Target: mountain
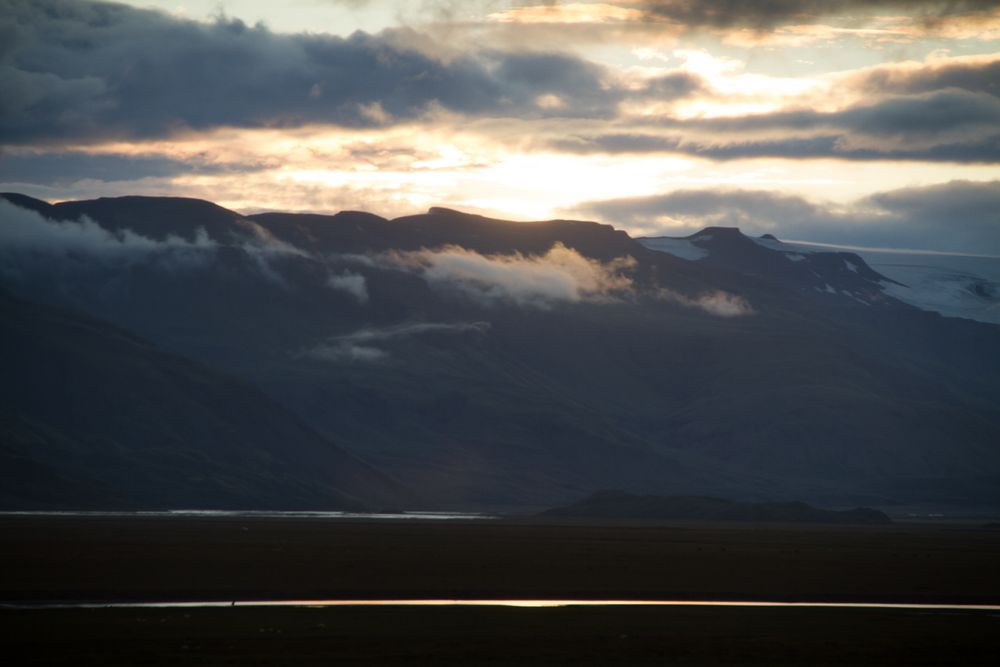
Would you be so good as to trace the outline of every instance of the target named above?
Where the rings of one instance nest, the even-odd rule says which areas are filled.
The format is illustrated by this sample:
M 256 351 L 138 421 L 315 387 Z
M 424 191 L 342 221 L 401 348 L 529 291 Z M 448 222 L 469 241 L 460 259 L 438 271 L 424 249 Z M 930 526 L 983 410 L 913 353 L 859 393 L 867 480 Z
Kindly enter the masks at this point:
M 204 231 L 210 239 L 221 240 L 242 235 L 238 222 L 244 218 L 238 214 L 206 201 L 188 198 L 131 196 L 82 201 L 69 201 L 52 204 L 16 193 L 0 193 L 0 197 L 20 207 L 34 211 L 52 220 L 69 221 L 78 221 L 86 217 L 99 222 L 104 228 L 117 232 L 127 230 L 152 239 L 163 240 L 170 236 L 194 240 L 199 229 Z M 197 221 L 197 225 L 186 224 L 186 221 Z
M 786 254 L 735 230 L 712 228 L 681 241 L 636 240 L 606 224 L 563 220 L 516 223 L 440 209 L 393 220 L 359 212 L 319 215 L 276 213 L 245 216 L 194 200 L 131 197 L 49 205 L 16 197 L 0 204 L 0 282 L 22 298 L 59 308 L 73 308 L 132 332 L 168 352 L 253 384 L 325 438 L 412 488 L 431 505 L 447 508 L 552 506 L 607 487 L 655 495 L 712 495 L 748 500 L 804 499 L 817 504 L 958 503 L 1000 503 L 1000 327 L 920 310 L 885 291 L 893 281 L 850 252 Z
M 889 300 L 885 287 L 900 284 L 876 272 L 858 254 L 840 251 L 817 252 L 784 245 L 770 234 L 757 239 L 746 236 L 737 228 L 710 227 L 684 238 L 654 237 L 638 239 L 645 247 L 725 271 L 733 271 L 745 276 L 764 279 L 795 290 L 824 293 L 840 299 L 848 298 L 865 305 Z
M 753 272 L 765 271 L 773 276 L 804 288 L 855 299 L 862 303 L 892 299 L 932 312 L 1000 325 L 1000 257 L 908 250 L 861 248 L 783 241 L 769 234 L 756 238 L 746 237 L 736 229 L 710 228 L 684 238 L 650 237 L 638 239 L 645 247 L 690 261 Z M 740 248 L 733 253 L 734 244 Z
M 952 317 L 960 317 L 1000 325 L 1000 256 L 969 255 L 910 250 L 851 248 L 852 252 L 863 258 L 872 268 L 889 279 L 882 287 L 886 294 L 916 307 Z M 804 254 L 824 254 L 841 249 L 832 246 L 789 242 L 778 242 L 781 248 Z
M 30 303 L 0 292 L 0 508 L 111 509 L 198 508 L 299 508 L 360 509 L 398 503 L 408 498 L 401 486 L 331 444 L 247 383 L 168 354 L 118 328 L 66 310 Z
M 683 520 L 741 522 L 777 522 L 876 525 L 893 523 L 885 513 L 869 508 L 858 508 L 850 510 L 824 510 L 799 502 L 737 502 L 717 498 L 689 496 L 639 496 L 616 491 L 602 491 L 573 504 L 544 511 L 539 516 L 575 518 Z

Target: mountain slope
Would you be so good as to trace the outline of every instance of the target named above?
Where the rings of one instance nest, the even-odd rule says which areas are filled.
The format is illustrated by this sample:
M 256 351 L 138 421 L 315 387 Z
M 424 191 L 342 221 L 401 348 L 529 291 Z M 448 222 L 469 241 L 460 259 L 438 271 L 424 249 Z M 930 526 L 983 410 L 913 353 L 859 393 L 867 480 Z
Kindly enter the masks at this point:
M 393 221 L 354 211 L 331 216 L 275 214 L 243 217 L 164 199 L 157 215 L 159 245 L 103 238 L 98 251 L 76 246 L 63 255 L 44 254 L 53 244 L 7 249 L 4 283 L 31 300 L 80 309 L 138 333 L 168 350 L 249 379 L 327 438 L 403 480 L 440 506 L 553 505 L 605 487 L 633 492 L 864 503 L 906 501 L 1000 503 L 1000 328 L 926 313 L 880 292 L 886 280 L 851 253 L 794 260 L 733 230 L 711 229 L 684 242 L 706 256 L 696 261 L 653 250 L 606 225 L 575 221 L 507 222 L 438 209 Z M 129 215 L 107 213 L 117 200 L 78 203 L 75 209 L 120 236 Z M 84 229 L 82 222 L 55 229 L 38 216 L 19 222 L 26 231 L 43 227 L 52 238 Z M 168 237 L 195 239 L 203 226 L 216 241 L 194 247 L 165 242 Z M 157 199 L 146 198 L 143 209 L 157 210 Z
M 821 252 L 801 251 L 794 247 L 787 247 L 771 235 L 757 239 L 748 237 L 735 228 L 710 227 L 684 238 L 658 237 L 640 238 L 639 242 L 647 248 L 703 265 L 771 282 L 787 289 L 802 291 L 812 291 L 855 300 L 863 304 L 889 301 L 883 287 L 896 282 L 871 269 L 861 257 L 854 253 L 838 251 Z
M 637 240 L 647 248 L 694 263 L 738 271 L 746 275 L 766 275 L 791 285 L 842 298 L 850 298 L 862 303 L 896 301 L 952 317 L 961 317 L 1000 325 L 1000 258 L 995 257 L 899 250 L 871 249 L 782 241 L 768 234 L 758 238 L 746 237 L 734 228 L 708 228 L 688 237 L 648 237 Z
M 369 503 L 394 503 L 405 497 L 401 487 L 329 443 L 250 386 L 162 352 L 119 329 L 70 312 L 25 302 L 0 291 L 0 458 L 0 505 L 5 507 L 124 508 L 228 507 L 237 508 L 316 507 L 358 509 Z
M 852 252 L 863 258 L 872 268 L 892 281 L 883 283 L 883 291 L 894 298 L 922 309 L 940 313 L 950 317 L 961 317 L 1000 325 L 1000 257 L 914 251 L 852 248 Z M 780 241 L 781 246 L 804 254 L 827 253 L 839 249 L 835 247 Z

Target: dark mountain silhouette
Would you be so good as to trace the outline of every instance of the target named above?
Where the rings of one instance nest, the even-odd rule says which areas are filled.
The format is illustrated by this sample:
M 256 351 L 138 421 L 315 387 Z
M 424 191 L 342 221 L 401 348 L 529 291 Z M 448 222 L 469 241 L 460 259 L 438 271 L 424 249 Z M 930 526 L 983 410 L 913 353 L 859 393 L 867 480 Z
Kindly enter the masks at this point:
M 788 290 L 809 291 L 842 299 L 846 297 L 863 304 L 878 302 L 885 304 L 891 300 L 883 293 L 884 283 L 896 283 L 870 268 L 859 255 L 847 252 L 804 252 L 785 246 L 773 235 L 763 235 L 759 240 L 746 236 L 738 228 L 708 227 L 692 235 L 678 239 L 659 237 L 642 238 L 638 241 L 649 248 L 663 251 L 669 254 L 677 241 L 684 241 L 704 254 L 695 260 L 699 265 L 713 267 L 721 271 L 737 273 L 747 278 L 764 281 Z
M 644 253 L 643 249 L 624 232 L 611 226 L 588 222 L 557 220 L 529 224 L 497 220 L 433 206 L 427 213 L 388 220 L 364 213 L 345 212 L 332 216 L 277 213 L 268 213 L 249 216 L 281 239 L 300 247 L 329 252 L 367 252 L 389 250 L 407 250 L 454 245 L 486 254 L 518 252 L 536 254 L 547 252 L 556 242 L 563 243 L 590 257 L 607 260 L 631 253 Z
M 53 219 L 91 219 L 109 230 L 145 230 L 150 238 L 196 238 L 200 227 L 220 245 L 199 255 L 172 247 L 135 261 L 12 255 L 2 282 L 24 299 L 83 311 L 146 338 L 165 350 L 252 382 L 315 430 L 443 506 L 553 505 L 605 487 L 637 493 L 802 499 L 821 504 L 920 502 L 997 503 L 1000 497 L 1000 327 L 923 312 L 876 291 L 882 278 L 851 253 L 821 253 L 795 258 L 732 230 L 713 229 L 685 241 L 705 254 L 697 262 L 652 249 L 607 225 L 577 221 L 507 222 L 441 209 L 392 221 L 355 211 L 330 216 L 274 213 L 243 217 L 203 201 L 147 198 L 108 199 L 54 205 L 8 198 Z M 614 293 L 533 302 L 502 298 L 504 290 L 521 289 L 517 271 L 491 256 L 538 258 L 558 243 L 612 272 L 628 286 Z M 451 273 L 426 272 L 428 253 L 450 246 L 465 249 Z M 551 272 L 532 273 L 532 290 Z
M 163 352 L 116 327 L 64 310 L 25 302 L 0 290 L 0 506 L 23 508 L 299 508 L 360 509 L 411 500 L 401 486 L 332 445 L 250 385 Z
M 85 217 L 98 221 L 105 228 L 113 231 L 130 230 L 138 234 L 158 240 L 171 236 L 192 240 L 199 228 L 204 230 L 210 238 L 221 241 L 227 240 L 240 231 L 236 223 L 243 216 L 206 201 L 188 198 L 131 196 L 81 201 L 70 201 L 52 204 L 16 193 L 2 193 L 0 196 L 19 206 L 33 210 L 53 220 L 80 220 Z
M 869 508 L 858 508 L 850 510 L 824 510 L 799 502 L 739 502 L 709 497 L 687 496 L 640 496 L 617 491 L 602 491 L 573 504 L 544 511 L 539 516 L 614 519 L 643 519 L 753 522 L 779 522 L 845 524 L 888 524 L 893 522 L 885 513 Z

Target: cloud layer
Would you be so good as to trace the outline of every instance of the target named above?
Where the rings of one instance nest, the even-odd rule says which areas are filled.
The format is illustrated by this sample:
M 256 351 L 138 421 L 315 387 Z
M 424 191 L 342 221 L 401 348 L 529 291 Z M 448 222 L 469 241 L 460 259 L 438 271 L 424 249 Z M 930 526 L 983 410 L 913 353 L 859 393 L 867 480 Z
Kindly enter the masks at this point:
M 668 289 L 663 289 L 656 295 L 661 299 L 682 305 L 686 307 L 699 309 L 711 315 L 728 318 L 733 317 L 742 317 L 756 314 L 755 310 L 747 300 L 737 295 L 722 291 L 717 291 L 693 297 L 689 297 Z
M 551 148 L 581 154 L 593 153 L 616 154 L 676 153 L 721 160 L 773 157 L 796 159 L 829 157 L 850 160 L 903 160 L 1000 163 L 1000 101 L 996 87 L 980 74 L 997 66 L 992 62 L 964 70 L 967 86 L 983 85 L 983 90 L 953 87 L 935 90 L 933 76 L 921 79 L 913 72 L 895 79 L 898 90 L 911 94 L 855 104 L 836 111 L 805 109 L 784 110 L 744 116 L 679 120 L 664 117 L 654 124 L 637 122 L 634 130 L 563 136 L 550 140 Z M 866 77 L 857 84 L 863 87 L 873 85 Z M 941 75 L 937 82 L 947 87 L 949 79 Z M 893 77 L 886 68 L 879 75 Z
M 660 0 L 588 3 L 427 0 L 394 3 L 396 19 L 383 3 L 352 2 L 349 13 L 335 3 L 310 3 L 309 10 L 240 2 L 230 8 L 269 18 L 293 33 L 221 15 L 197 21 L 183 18 L 204 13 L 164 12 L 96 0 L 0 0 L 0 188 L 54 200 L 142 193 L 206 198 L 243 213 L 271 210 L 308 211 L 369 210 L 391 218 L 436 204 L 503 218 L 538 219 L 572 211 L 628 199 L 621 222 L 633 231 L 679 220 L 628 213 L 677 187 L 717 187 L 725 202 L 704 218 L 721 217 L 737 200 L 736 188 L 773 188 L 778 207 L 786 196 L 816 207 L 813 229 L 865 221 L 889 231 L 888 220 L 921 219 L 919 212 L 895 212 L 873 192 L 919 184 L 995 180 L 1000 157 L 1000 0 L 767 0 L 763 2 Z M 498 269 L 472 258 L 448 257 L 423 269 L 436 286 L 455 283 L 454 274 L 483 275 L 462 285 L 494 285 L 466 295 L 484 301 L 559 301 L 553 295 L 529 296 L 501 285 Z M 332 273 L 328 286 L 365 303 L 364 278 Z M 324 15 L 339 15 L 338 22 L 288 23 L 281 18 Z M 351 13 L 363 18 L 355 24 L 378 32 L 348 32 Z M 906 237 L 933 228 L 920 222 L 900 232 Z
M 707 26 L 721 28 L 743 26 L 762 30 L 793 22 L 799 23 L 841 13 L 912 12 L 931 22 L 947 17 L 986 13 L 1000 6 L 995 0 L 765 0 L 750 2 L 743 0 L 712 0 L 708 2 L 696 0 L 646 0 L 638 4 L 649 14 L 692 27 Z
M 597 117 L 610 115 L 623 92 L 606 81 L 603 68 L 570 54 L 482 50 L 439 57 L 417 47 L 423 38 L 403 32 L 372 35 L 358 32 L 346 38 L 325 34 L 281 34 L 223 17 L 208 25 L 124 5 L 79 0 L 0 1 L 0 31 L 5 45 L 0 60 L 0 134 L 8 144 L 62 140 L 93 141 L 115 137 L 149 138 L 220 126 L 269 127 L 324 123 L 355 127 L 370 127 L 422 117 L 438 108 L 466 114 L 495 114 L 531 117 L 548 115 Z
M 204 229 L 197 230 L 193 241 L 170 235 L 163 240 L 155 240 L 127 229 L 117 233 L 110 232 L 88 218 L 72 222 L 63 222 L 50 220 L 33 211 L 16 206 L 4 200 L 0 200 L 0 253 L 9 256 L 31 254 L 83 261 L 125 262 L 144 261 L 150 254 L 157 253 L 191 257 L 216 248 L 218 244 L 209 238 Z
M 115 270 L 134 265 L 142 265 L 164 270 L 188 270 L 205 267 L 216 259 L 218 249 L 225 247 L 241 250 L 263 277 L 278 283 L 285 282 L 272 265 L 272 261 L 280 257 L 306 255 L 302 251 L 278 240 L 258 225 L 249 220 L 236 220 L 238 233 L 233 235 L 232 241 L 224 244 L 211 238 L 203 227 L 196 229 L 191 239 L 168 234 L 164 239 L 154 239 L 127 229 L 110 231 L 87 217 L 72 221 L 51 220 L 34 211 L 17 206 L 0 198 L 0 258 L 4 259 L 0 272 L 9 276 L 40 271 L 48 273 L 110 269 Z
M 507 255 L 484 255 L 456 246 L 433 250 L 386 254 L 375 260 L 380 264 L 416 273 L 437 290 L 455 293 L 485 306 L 505 304 L 543 308 L 562 302 L 605 301 L 632 291 L 632 282 L 626 271 L 635 265 L 634 259 L 627 257 L 604 263 L 585 257 L 574 250 L 557 243 L 543 255 L 528 256 L 518 253 Z

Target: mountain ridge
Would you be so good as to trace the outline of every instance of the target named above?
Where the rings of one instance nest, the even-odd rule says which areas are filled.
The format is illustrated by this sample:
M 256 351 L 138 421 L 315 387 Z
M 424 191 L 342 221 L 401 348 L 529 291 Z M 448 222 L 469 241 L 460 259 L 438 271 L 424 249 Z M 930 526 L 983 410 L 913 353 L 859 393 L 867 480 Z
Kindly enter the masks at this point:
M 798 499 L 821 504 L 884 504 L 894 502 L 1000 502 L 1000 354 L 1000 327 L 928 313 L 893 298 L 873 299 L 874 279 L 836 254 L 825 264 L 793 260 L 752 240 L 731 261 L 711 260 L 711 238 L 695 248 L 708 256 L 696 261 L 649 248 L 612 227 L 577 221 L 508 222 L 448 211 L 389 220 L 354 212 L 332 216 L 270 213 L 220 221 L 246 235 L 226 243 L 132 243 L 123 231 L 134 202 L 125 202 L 114 216 L 97 207 L 94 222 L 119 231 L 102 237 L 87 225 L 51 225 L 26 209 L 0 225 L 16 225 L 26 239 L 37 229 L 44 245 L 4 247 L 3 284 L 23 298 L 51 306 L 72 308 L 130 331 L 167 351 L 253 383 L 324 437 L 402 482 L 437 507 L 551 506 L 603 488 L 620 488 L 631 493 Z M 218 213 L 202 206 L 182 221 L 171 220 L 171 201 L 153 218 L 166 239 L 173 223 L 192 231 Z M 48 250 L 64 240 L 72 252 Z M 86 231 L 89 245 L 76 243 Z

